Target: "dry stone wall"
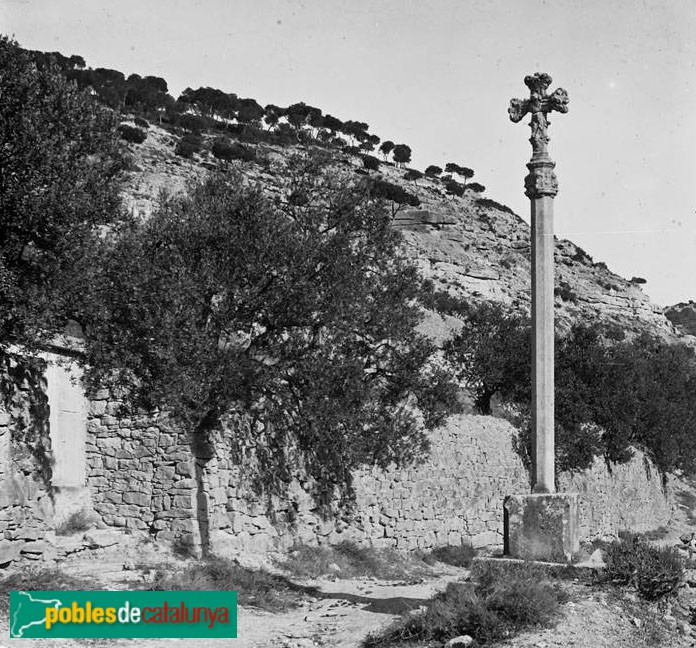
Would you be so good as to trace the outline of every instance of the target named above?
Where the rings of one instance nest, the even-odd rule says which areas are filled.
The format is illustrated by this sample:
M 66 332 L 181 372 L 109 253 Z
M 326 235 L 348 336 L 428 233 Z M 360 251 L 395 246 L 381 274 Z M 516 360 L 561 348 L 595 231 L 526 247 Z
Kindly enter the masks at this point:
M 91 493 L 93 509 L 108 526 L 147 531 L 162 540 L 186 539 L 195 532 L 196 506 L 195 466 L 187 439 L 171 425 L 166 416 L 141 414 L 132 417 L 119 416 L 122 405 L 118 400 L 110 399 L 108 391 L 103 390 L 91 401 L 87 427 L 88 434 L 86 446 L 87 466 L 87 484 Z
M 297 467 L 290 473 L 283 496 L 270 495 L 258 484 L 254 448 L 237 447 L 233 430 L 245 422 L 237 420 L 200 447 L 161 414 L 124 415 L 119 399 L 103 389 L 90 402 L 84 443 L 87 501 L 106 527 L 144 533 L 186 548 L 209 542 L 218 553 L 257 552 L 288 548 L 296 542 L 333 543 L 348 540 L 363 544 L 413 550 L 466 542 L 478 547 L 502 546 L 502 504 L 506 495 L 529 491 L 528 473 L 513 448 L 514 428 L 504 419 L 470 415 L 456 416 L 431 435 L 431 453 L 419 465 L 384 470 L 364 470 L 354 476 L 355 502 L 348 511 L 326 492 L 317 498 L 314 485 Z M 4 363 L 0 415 L 0 564 L 17 559 L 37 559 L 52 553 L 44 540 L 58 522 L 50 485 L 51 443 L 46 423 L 48 419 L 46 389 L 39 373 L 26 372 Z M 581 537 L 585 539 L 614 535 L 621 529 L 645 531 L 667 524 L 674 510 L 675 496 L 652 465 L 639 452 L 630 463 L 610 468 L 598 460 L 588 472 L 560 476 L 561 490 L 580 492 Z
M 41 364 L 27 363 L 21 357 L 0 353 L 0 567 L 18 559 L 39 560 L 48 549 L 44 540 L 52 522 L 53 504 L 46 483 L 50 478 L 50 441 L 46 422 L 47 402 Z
M 102 391 L 91 404 L 87 446 L 88 482 L 94 509 L 108 526 L 143 530 L 160 539 L 192 547 L 208 540 L 219 553 L 256 552 L 287 548 L 296 542 L 333 543 L 348 540 L 363 544 L 413 550 L 464 542 L 480 547 L 501 546 L 503 529 L 502 502 L 507 495 L 529 491 L 529 475 L 513 448 L 514 428 L 504 419 L 470 415 L 456 416 L 431 435 L 431 454 L 419 465 L 396 469 L 363 471 L 354 476 L 355 502 L 350 511 L 342 510 L 335 499 L 312 496 L 314 486 L 298 469 L 287 483 L 284 496 L 268 495 L 257 484 L 253 449 L 236 447 L 232 427 L 244 424 L 239 419 L 227 431 L 215 433 L 204 450 L 194 447 L 185 433 L 173 427 L 165 416 L 119 416 L 120 403 Z M 621 529 L 650 530 L 665 524 L 672 514 L 674 498 L 655 469 L 638 453 L 631 463 L 610 469 L 600 460 L 586 473 L 560 476 L 561 489 L 580 492 L 581 537 L 585 539 L 614 535 Z

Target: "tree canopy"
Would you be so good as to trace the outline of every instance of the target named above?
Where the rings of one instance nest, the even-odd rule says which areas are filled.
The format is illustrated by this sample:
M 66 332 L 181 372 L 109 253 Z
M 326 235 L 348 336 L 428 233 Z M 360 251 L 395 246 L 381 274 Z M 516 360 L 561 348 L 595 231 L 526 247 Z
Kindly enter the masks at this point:
M 109 224 L 119 217 L 119 174 L 123 164 L 115 129 L 117 122 L 113 114 L 65 79 L 59 68 L 49 60 L 37 67 L 30 55 L 6 37 L 0 38 L 0 170 L 0 343 L 17 342 L 28 345 L 62 327 L 74 309 L 73 279 L 98 226 Z
M 292 438 L 315 476 L 348 482 L 351 468 L 364 463 L 384 465 L 416 456 L 425 446 L 424 428 L 436 426 L 455 406 L 454 385 L 449 375 L 432 362 L 434 346 L 414 330 L 422 312 L 417 304 L 423 288 L 414 266 L 398 255 L 399 235 L 389 226 L 390 216 L 364 185 L 325 167 L 317 158 L 297 158 L 281 174 L 292 179 L 277 201 L 235 176 L 216 176 L 191 189 L 190 195 L 169 200 L 147 222 L 131 224 L 104 243 L 97 274 L 89 278 L 84 310 L 92 381 L 122 380 L 147 404 L 168 408 L 202 437 L 232 409 L 238 408 L 257 420 L 251 437 L 264 437 L 263 452 L 280 457 Z
M 696 356 L 692 348 L 681 344 L 669 343 L 646 334 L 627 340 L 616 340 L 615 331 L 577 324 L 565 335 L 557 335 L 555 369 L 555 423 L 557 468 L 562 469 L 587 469 L 597 455 L 618 463 L 632 457 L 631 447 L 645 449 L 661 470 L 682 469 L 692 474 L 696 472 L 696 405 L 692 396 L 696 391 Z M 457 367 L 461 378 L 474 395 L 477 410 L 490 414 L 492 397 L 496 396 L 517 409 L 523 435 L 529 444 L 529 410 L 531 402 L 531 327 L 527 318 L 495 304 L 469 305 L 455 299 L 440 299 L 446 311 L 463 319 L 463 328 L 444 345 L 445 355 Z

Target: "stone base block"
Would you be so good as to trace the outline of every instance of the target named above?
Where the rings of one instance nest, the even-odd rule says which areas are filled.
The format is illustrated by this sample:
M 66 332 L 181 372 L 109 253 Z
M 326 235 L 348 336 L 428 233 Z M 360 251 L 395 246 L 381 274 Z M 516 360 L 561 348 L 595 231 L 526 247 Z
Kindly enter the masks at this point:
M 578 493 L 557 493 L 555 494 L 532 494 L 508 496 L 504 502 L 504 555 L 525 560 L 560 562 L 569 562 L 579 551 Z

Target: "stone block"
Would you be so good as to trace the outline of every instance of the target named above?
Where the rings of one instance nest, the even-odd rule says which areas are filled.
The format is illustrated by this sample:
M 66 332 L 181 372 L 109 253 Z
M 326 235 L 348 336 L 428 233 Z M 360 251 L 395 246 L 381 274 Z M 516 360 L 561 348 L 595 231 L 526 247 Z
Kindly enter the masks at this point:
M 504 502 L 504 553 L 509 556 L 526 560 L 537 560 L 563 562 L 570 561 L 579 550 L 578 493 L 556 493 L 554 494 L 533 494 L 508 496 Z
M 0 540 L 0 565 L 2 565 L 11 562 L 19 557 L 21 551 L 25 544 L 24 540 L 9 541 L 11 540 Z
M 127 492 L 123 494 L 123 499 L 124 503 L 129 504 L 146 507 L 150 506 L 150 497 L 148 494 L 139 492 Z

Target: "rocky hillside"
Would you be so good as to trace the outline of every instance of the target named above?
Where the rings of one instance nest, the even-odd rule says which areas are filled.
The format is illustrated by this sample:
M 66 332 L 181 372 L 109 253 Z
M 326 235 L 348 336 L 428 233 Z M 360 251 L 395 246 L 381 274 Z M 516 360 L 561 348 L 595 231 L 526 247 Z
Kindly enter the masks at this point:
M 528 225 L 510 209 L 472 191 L 467 191 L 460 197 L 447 194 L 438 178 L 423 177 L 414 181 L 403 180 L 404 171 L 389 163 L 380 163 L 379 171 L 371 173 L 416 194 L 422 203 L 418 208 L 401 208 L 395 213 L 394 226 L 404 234 L 406 253 L 416 261 L 424 276 L 432 279 L 437 287 L 474 299 L 499 301 L 527 311 L 530 305 L 530 230 Z M 556 301 L 558 322 L 567 325 L 573 320 L 613 322 L 631 331 L 654 330 L 665 336 L 677 335 L 672 321 L 642 292 L 641 287 L 611 272 L 604 263 L 597 263 L 579 247 L 567 240 L 558 240 L 556 247 Z M 215 168 L 219 163 L 206 148 L 190 160 L 177 156 L 174 150 L 179 138 L 176 134 L 151 125 L 144 143 L 129 145 L 135 160 L 127 182 L 126 203 L 134 213 L 145 215 L 153 209 L 160 191 L 175 192 L 184 190 L 188 180 L 199 177 L 208 169 Z M 257 162 L 232 162 L 251 180 L 260 182 L 270 188 L 279 184 L 262 161 L 287 154 L 290 149 L 266 144 L 256 144 Z M 336 161 L 363 173 L 360 158 L 336 151 Z

